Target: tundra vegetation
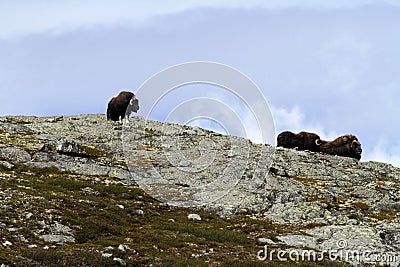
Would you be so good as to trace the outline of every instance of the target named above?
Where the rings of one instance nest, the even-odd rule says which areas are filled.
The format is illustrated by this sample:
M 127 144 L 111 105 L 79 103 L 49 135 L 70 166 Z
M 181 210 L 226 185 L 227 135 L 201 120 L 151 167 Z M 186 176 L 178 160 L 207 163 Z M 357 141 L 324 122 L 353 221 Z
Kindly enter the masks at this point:
M 320 261 L 281 262 L 274 256 L 272 261 L 261 262 L 255 256 L 266 245 L 275 250 L 308 249 L 319 251 L 333 247 L 338 238 L 349 238 L 349 249 L 372 246 L 380 253 L 400 251 L 399 224 L 400 169 L 387 164 L 374 162 L 361 162 L 356 159 L 282 148 L 275 149 L 273 165 L 257 168 L 261 148 L 273 149 L 269 146 L 250 144 L 249 155 L 242 179 L 235 188 L 219 200 L 204 207 L 188 208 L 170 206 L 155 199 L 136 185 L 131 176 L 122 150 L 121 137 L 124 127 L 120 122 L 106 121 L 104 115 L 81 115 L 60 117 L 0 117 L 0 265 L 7 266 L 236 266 L 333 266 L 349 266 L 349 262 L 326 260 Z M 171 165 L 165 161 L 161 139 L 165 123 L 149 122 L 141 128 L 141 119 L 133 116 L 128 131 L 141 131 L 144 135 L 143 143 L 137 149 L 138 168 L 150 163 L 164 173 L 171 170 Z M 197 158 L 199 144 L 205 136 L 214 140 L 219 151 L 218 164 L 238 158 L 229 148 L 232 138 L 198 128 L 184 127 L 175 137 L 180 140 L 180 147 L 188 157 Z M 251 188 L 253 175 L 266 170 L 270 171 L 261 184 Z M 204 179 L 218 179 L 217 172 L 212 168 Z M 182 187 L 191 187 L 191 181 L 180 180 Z

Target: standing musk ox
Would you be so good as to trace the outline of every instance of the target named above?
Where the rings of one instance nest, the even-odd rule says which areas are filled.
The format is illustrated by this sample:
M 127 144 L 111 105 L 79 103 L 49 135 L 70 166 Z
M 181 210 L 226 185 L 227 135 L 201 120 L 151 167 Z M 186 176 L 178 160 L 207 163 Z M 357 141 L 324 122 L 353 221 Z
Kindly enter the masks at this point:
M 287 148 L 296 148 L 296 147 L 300 150 L 307 150 L 317 152 L 319 151 L 319 146 L 321 145 L 321 141 L 320 137 L 316 134 L 314 133 L 304 132 L 304 131 L 297 134 L 294 133 L 289 131 L 284 131 L 277 136 L 277 146 L 281 146 Z
M 107 120 L 119 121 L 125 118 L 126 116 L 126 120 L 129 121 L 129 115 L 130 115 L 132 111 L 136 113 L 139 109 L 139 104 L 138 100 L 132 92 L 122 91 L 117 95 L 119 96 L 114 97 L 109 101 L 107 109 Z
M 339 137 L 332 141 L 327 141 L 321 140 L 320 151 L 321 152 L 328 154 L 341 156 L 354 158 L 358 160 L 360 160 L 362 151 L 361 144 L 358 140 L 356 136 L 349 134 L 347 134 Z

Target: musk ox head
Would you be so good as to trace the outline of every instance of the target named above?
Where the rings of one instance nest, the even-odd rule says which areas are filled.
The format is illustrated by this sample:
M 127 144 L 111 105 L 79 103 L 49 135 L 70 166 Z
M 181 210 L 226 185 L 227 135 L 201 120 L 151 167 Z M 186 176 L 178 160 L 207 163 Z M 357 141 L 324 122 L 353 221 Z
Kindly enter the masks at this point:
M 131 100 L 130 104 L 131 104 L 133 112 L 135 112 L 136 113 L 139 109 L 139 101 L 136 97 L 135 95 Z
M 135 95 L 132 95 L 134 96 L 130 99 L 129 104 L 127 108 L 127 111 L 129 110 L 130 111 L 128 116 L 129 116 L 131 112 L 135 112 L 136 113 L 139 109 L 139 102 Z M 129 112 L 125 112 L 127 113 Z
M 131 112 L 137 112 L 139 109 L 139 102 L 135 95 L 131 92 L 126 91 L 122 91 L 117 95 L 119 96 L 114 97 L 109 101 L 107 109 L 107 119 L 109 120 L 118 121 L 124 119 L 125 117 L 128 119 Z
M 296 134 L 289 131 L 285 131 L 285 132 L 280 133 L 277 138 L 277 146 L 281 146 L 287 148 L 296 148 L 296 147 L 300 150 L 308 150 L 316 152 L 319 151 L 319 147 L 321 144 L 321 140 L 319 136 L 317 134 L 308 132 L 304 132 L 304 131 Z
M 361 144 L 355 136 L 351 135 L 353 138 L 348 140 L 349 144 L 350 142 L 350 147 L 349 149 L 351 156 L 359 160 L 361 157 L 362 151 Z

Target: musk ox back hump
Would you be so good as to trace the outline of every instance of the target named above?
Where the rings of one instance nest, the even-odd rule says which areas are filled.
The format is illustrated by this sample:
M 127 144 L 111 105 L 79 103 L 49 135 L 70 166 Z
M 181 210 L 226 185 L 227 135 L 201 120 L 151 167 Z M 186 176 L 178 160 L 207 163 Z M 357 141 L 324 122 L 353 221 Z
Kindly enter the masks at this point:
M 305 132 L 301 132 L 297 134 L 293 133 L 289 131 L 285 131 L 281 133 L 280 133 L 277 138 L 277 146 L 281 146 L 287 148 L 296 148 L 296 147 L 300 150 L 302 150 L 319 151 L 320 139 L 320 138 L 317 134 L 313 133 Z
M 299 140 L 296 138 L 296 134 L 293 133 L 289 131 L 284 131 L 277 136 L 277 146 L 285 147 L 288 148 L 292 148 L 296 147 L 297 142 L 295 141 Z

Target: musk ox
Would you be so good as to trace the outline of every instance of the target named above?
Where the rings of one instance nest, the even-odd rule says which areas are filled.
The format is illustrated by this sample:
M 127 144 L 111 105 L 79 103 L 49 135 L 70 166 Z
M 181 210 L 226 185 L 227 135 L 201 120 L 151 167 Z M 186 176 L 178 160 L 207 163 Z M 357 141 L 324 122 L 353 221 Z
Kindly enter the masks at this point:
M 316 134 L 314 133 L 304 132 L 304 131 L 296 134 L 292 132 L 288 131 L 284 131 L 277 136 L 277 146 L 281 146 L 287 148 L 296 148 L 296 147 L 300 150 L 308 150 L 316 152 L 320 151 L 319 150 L 319 146 L 321 145 L 321 141 L 320 137 Z
M 341 156 L 354 158 L 358 160 L 360 160 L 362 151 L 361 144 L 358 140 L 356 136 L 349 134 L 345 135 L 344 135 L 337 138 L 332 141 L 327 141 L 321 140 L 320 151 L 321 152 L 328 154 Z
M 107 109 L 107 120 L 119 121 L 125 118 L 126 117 L 127 122 L 130 114 L 133 110 L 133 112 L 137 112 L 139 109 L 139 104 L 138 100 L 135 95 L 132 92 L 122 91 L 117 95 L 119 96 L 114 97 L 109 101 Z

